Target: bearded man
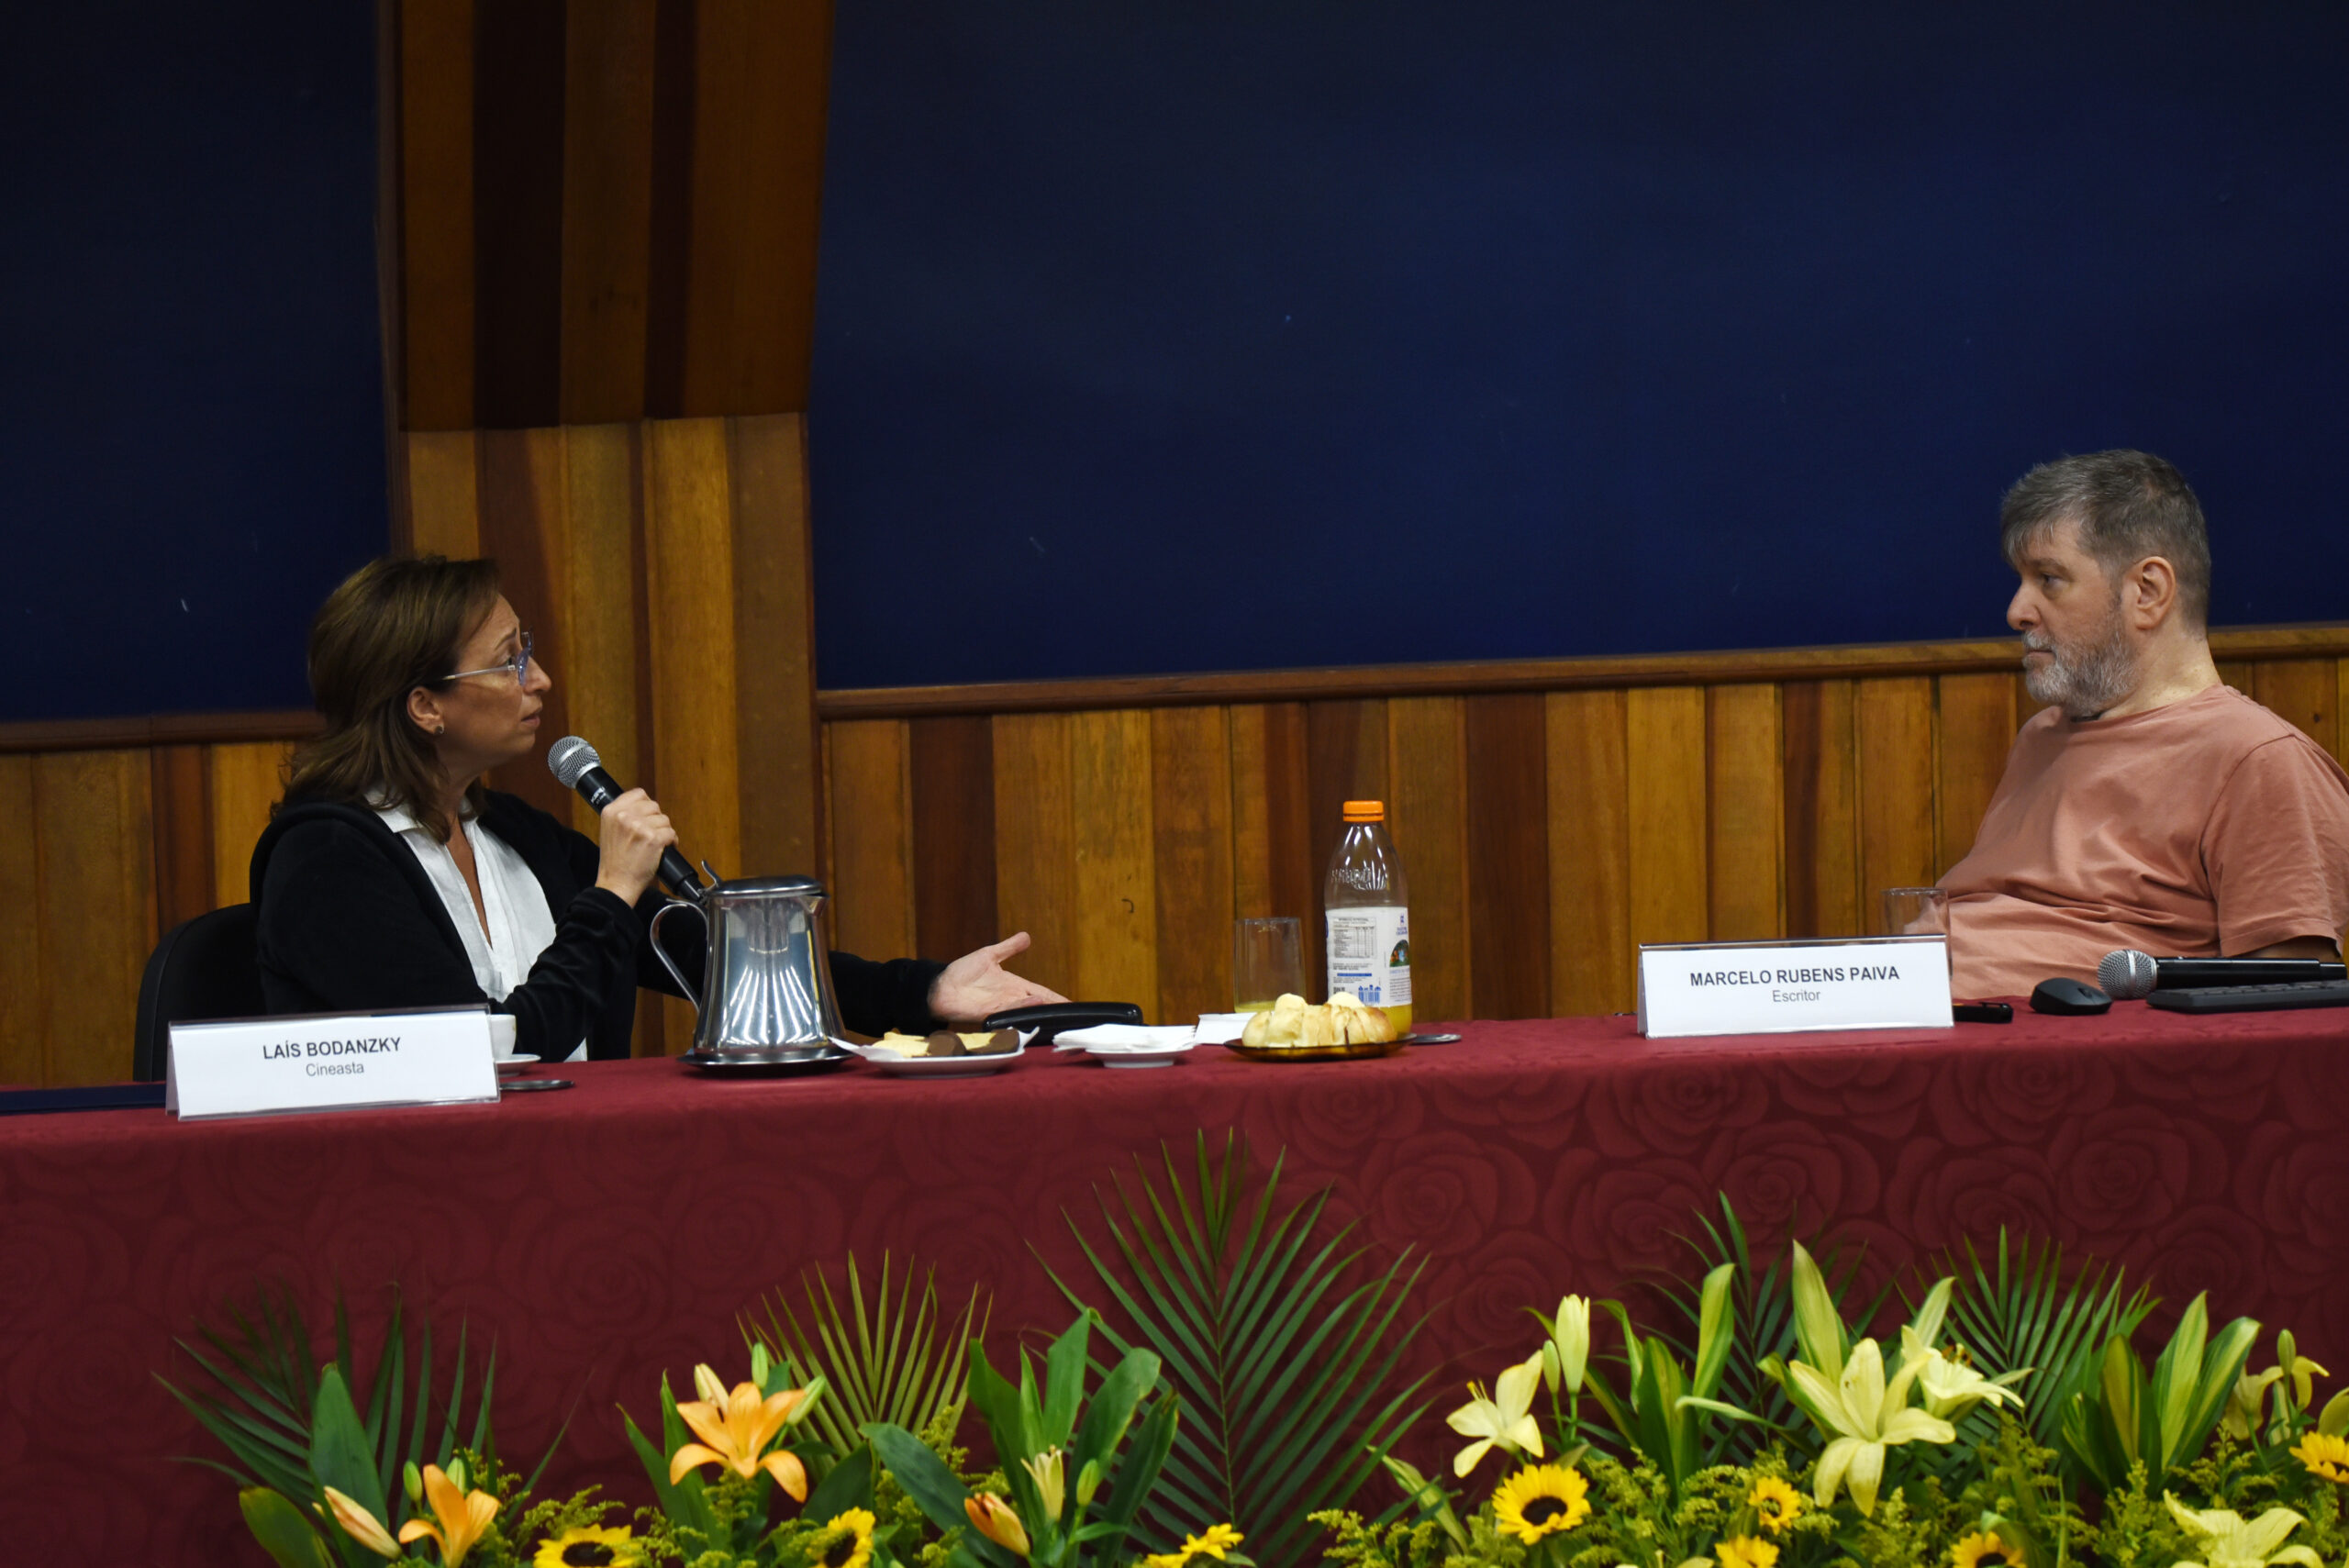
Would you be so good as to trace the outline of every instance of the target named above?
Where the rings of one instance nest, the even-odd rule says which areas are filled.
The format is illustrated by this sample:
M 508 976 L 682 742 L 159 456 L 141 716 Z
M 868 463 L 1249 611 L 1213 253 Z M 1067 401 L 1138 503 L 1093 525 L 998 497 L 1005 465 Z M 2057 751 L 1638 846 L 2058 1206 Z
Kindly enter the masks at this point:
M 1963 996 L 2016 995 L 2055 974 L 2093 980 L 2102 955 L 2123 947 L 2159 955 L 2335 958 L 2349 912 L 2349 773 L 2301 731 L 2221 681 L 2206 640 L 2210 571 L 2204 517 L 2195 495 L 2173 465 L 2142 451 L 2114 450 L 2039 465 L 2014 485 L 2000 508 L 2004 553 L 2021 579 L 2007 617 L 2022 635 L 2024 685 L 2046 707 L 2021 727 L 1970 853 L 1941 880 L 1949 893 L 1954 994 Z

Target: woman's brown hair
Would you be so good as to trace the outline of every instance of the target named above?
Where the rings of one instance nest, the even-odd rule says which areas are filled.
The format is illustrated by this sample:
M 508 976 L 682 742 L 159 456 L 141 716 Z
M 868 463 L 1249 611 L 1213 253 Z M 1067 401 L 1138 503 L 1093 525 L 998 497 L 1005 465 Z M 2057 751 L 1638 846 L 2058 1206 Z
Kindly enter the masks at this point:
M 337 588 L 314 617 L 308 641 L 308 673 L 316 707 L 327 721 L 324 732 L 301 747 L 291 760 L 284 795 L 273 812 L 297 802 L 318 801 L 404 808 L 435 839 L 445 843 L 453 828 L 440 802 L 445 783 L 434 746 L 407 713 L 406 699 L 414 688 L 444 686 L 462 642 L 492 607 L 499 589 L 496 564 L 489 559 L 454 561 L 431 555 L 382 558 L 360 569 Z M 469 809 L 479 806 L 476 783 L 468 791 Z

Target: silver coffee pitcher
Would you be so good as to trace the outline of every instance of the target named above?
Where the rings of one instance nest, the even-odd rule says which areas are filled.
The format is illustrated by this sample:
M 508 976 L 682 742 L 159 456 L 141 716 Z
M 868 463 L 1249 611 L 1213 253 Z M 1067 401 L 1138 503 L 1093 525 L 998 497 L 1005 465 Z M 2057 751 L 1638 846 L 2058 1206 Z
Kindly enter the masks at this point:
M 671 902 L 656 914 L 650 928 L 659 959 L 695 1003 L 698 1018 L 692 1057 L 731 1064 L 796 1062 L 839 1054 L 831 1040 L 841 1029 L 823 925 L 824 887 L 813 877 L 791 875 L 713 883 L 697 903 Z M 684 974 L 657 940 L 661 922 L 682 908 L 702 917 L 708 939 L 705 974 L 698 987 Z

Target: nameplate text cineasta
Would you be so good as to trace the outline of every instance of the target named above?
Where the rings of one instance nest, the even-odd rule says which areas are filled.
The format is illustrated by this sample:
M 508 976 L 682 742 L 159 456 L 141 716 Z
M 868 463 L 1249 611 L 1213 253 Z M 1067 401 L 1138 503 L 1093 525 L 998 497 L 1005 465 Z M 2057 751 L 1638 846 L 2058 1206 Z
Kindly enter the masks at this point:
M 286 1018 L 172 1025 L 165 1107 L 183 1118 L 393 1106 L 495 1101 L 498 1092 L 486 1009 L 473 1006 L 395 1014 Z

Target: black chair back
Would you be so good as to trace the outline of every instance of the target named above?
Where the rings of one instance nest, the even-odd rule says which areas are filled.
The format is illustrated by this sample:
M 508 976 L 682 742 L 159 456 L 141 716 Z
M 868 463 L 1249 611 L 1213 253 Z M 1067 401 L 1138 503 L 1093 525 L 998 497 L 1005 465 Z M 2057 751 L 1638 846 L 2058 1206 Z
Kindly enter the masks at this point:
M 168 1066 L 169 1024 L 176 1021 L 258 1017 L 266 1013 L 256 955 L 254 906 L 249 903 L 226 906 L 184 922 L 162 937 L 147 963 L 139 995 L 132 1076 L 139 1082 L 161 1081 Z

